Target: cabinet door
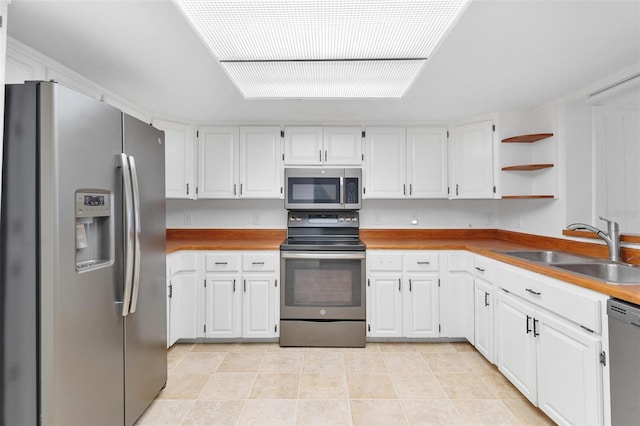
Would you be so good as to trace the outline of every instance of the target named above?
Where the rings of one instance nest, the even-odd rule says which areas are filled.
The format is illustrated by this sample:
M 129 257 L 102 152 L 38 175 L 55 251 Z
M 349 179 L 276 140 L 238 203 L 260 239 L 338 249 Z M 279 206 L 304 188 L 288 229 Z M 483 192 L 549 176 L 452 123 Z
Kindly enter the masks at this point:
M 171 277 L 171 310 L 170 323 L 168 332 L 171 345 L 179 339 L 194 339 L 202 335 L 199 326 L 198 316 L 200 309 L 199 304 L 197 280 L 197 274 L 194 272 L 176 274 Z
M 205 291 L 205 337 L 210 338 L 233 338 L 241 336 L 241 322 L 242 318 L 241 314 L 242 302 L 242 283 L 240 278 L 240 274 L 206 274 L 205 279 L 206 284 Z
M 198 180 L 198 198 L 236 198 L 238 194 L 238 170 L 239 132 L 237 127 L 202 127 L 198 129 L 199 137 L 199 157 Z
M 404 284 L 404 302 L 403 306 L 404 314 L 404 337 L 427 338 L 439 337 L 438 282 L 438 278 L 437 274 L 407 274 Z
M 276 328 L 274 304 L 275 296 L 275 276 L 271 274 L 245 274 L 243 277 L 243 325 L 242 336 L 246 338 L 266 338 L 275 336 Z
M 153 120 L 153 126 L 165 132 L 165 174 L 166 198 L 191 199 L 195 199 L 195 174 L 196 164 L 194 160 L 195 146 L 195 140 L 193 136 L 193 131 L 191 125 L 158 120 Z
M 414 198 L 447 198 L 447 128 L 439 128 L 419 127 L 421 128 L 407 128 L 407 170 L 408 196 Z
M 365 146 L 365 186 L 363 193 L 363 198 L 404 198 L 407 192 L 406 181 L 406 145 L 405 128 L 370 127 L 366 129 Z
M 474 344 L 474 285 L 473 278 L 469 273 L 463 272 L 449 272 L 447 279 L 446 287 L 448 303 L 442 315 L 449 314 L 448 323 L 444 328 L 448 337 L 455 338 L 466 338 L 470 343 Z
M 362 166 L 362 129 L 359 127 L 324 127 L 324 149 L 323 158 L 326 165 L 345 165 Z
M 451 153 L 452 179 L 451 198 L 469 198 L 486 199 L 494 197 L 493 168 L 493 123 L 488 121 L 455 127 Z
M 368 320 L 368 329 L 371 337 L 401 337 L 403 333 L 402 298 L 402 286 L 401 273 L 371 273 L 368 282 L 368 286 L 371 304 L 370 309 L 370 317 Z
M 496 360 L 499 369 L 535 406 L 537 402 L 536 383 L 536 365 L 535 342 L 533 334 L 533 321 L 534 313 L 532 308 L 501 291 L 497 296 L 495 337 L 496 341 Z
M 494 341 L 493 316 L 494 312 L 493 307 L 493 286 L 489 283 L 477 278 L 475 280 L 475 346 L 477 350 L 487 358 L 490 362 L 494 363 Z
M 273 198 L 277 199 L 283 197 L 282 178 L 281 141 L 280 128 L 276 126 L 268 126 L 264 127 L 240 127 L 240 198 Z
M 558 424 L 592 425 L 603 424 L 602 396 L 599 391 L 602 387 L 602 369 L 599 362 L 600 344 L 599 340 L 564 321 L 540 312 L 536 312 L 536 347 L 537 369 L 538 406 Z
M 324 157 L 323 146 L 323 128 L 315 126 L 306 126 L 302 127 L 284 127 L 284 161 L 285 165 L 319 165 L 323 164 Z

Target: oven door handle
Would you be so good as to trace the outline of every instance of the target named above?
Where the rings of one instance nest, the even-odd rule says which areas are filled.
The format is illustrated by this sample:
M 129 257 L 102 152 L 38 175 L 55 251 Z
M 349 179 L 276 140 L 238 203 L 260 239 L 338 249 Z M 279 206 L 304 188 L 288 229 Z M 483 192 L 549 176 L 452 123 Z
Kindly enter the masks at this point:
M 344 203 L 344 178 L 341 176 L 339 180 L 340 180 L 340 205 L 343 205 Z
M 352 253 L 348 252 L 342 252 L 338 253 L 334 252 L 281 252 L 281 258 L 286 259 L 348 259 L 365 259 L 365 252 L 356 252 Z

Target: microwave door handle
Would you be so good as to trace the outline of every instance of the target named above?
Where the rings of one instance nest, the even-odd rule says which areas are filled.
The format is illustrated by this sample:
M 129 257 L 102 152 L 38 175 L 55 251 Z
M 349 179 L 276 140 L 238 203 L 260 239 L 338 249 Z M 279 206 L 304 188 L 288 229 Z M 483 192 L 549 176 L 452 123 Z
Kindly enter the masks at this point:
M 128 316 L 130 307 L 133 278 L 134 250 L 134 231 L 133 224 L 134 220 L 132 186 L 128 157 L 124 153 L 119 155 L 119 167 L 121 168 L 124 193 L 125 229 L 125 263 L 124 267 L 125 271 L 124 277 L 123 300 L 122 317 Z
M 343 205 L 344 203 L 344 177 L 341 176 L 340 179 L 340 205 Z
M 129 166 L 131 171 L 131 175 L 133 194 L 133 205 L 135 232 L 134 237 L 134 254 L 133 277 L 133 287 L 131 293 L 131 302 L 130 313 L 134 313 L 136 310 L 140 284 L 140 273 L 141 251 L 141 230 L 140 207 L 140 196 L 136 164 L 133 156 L 129 156 Z

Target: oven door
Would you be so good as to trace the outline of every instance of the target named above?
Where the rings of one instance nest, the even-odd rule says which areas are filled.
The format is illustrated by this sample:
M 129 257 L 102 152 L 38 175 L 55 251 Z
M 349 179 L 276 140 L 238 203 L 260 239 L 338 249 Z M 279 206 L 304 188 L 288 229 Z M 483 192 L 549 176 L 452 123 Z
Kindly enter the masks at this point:
M 281 252 L 281 294 L 280 305 L 281 319 L 343 320 L 365 320 L 366 316 L 365 301 L 365 252 L 312 252 Z

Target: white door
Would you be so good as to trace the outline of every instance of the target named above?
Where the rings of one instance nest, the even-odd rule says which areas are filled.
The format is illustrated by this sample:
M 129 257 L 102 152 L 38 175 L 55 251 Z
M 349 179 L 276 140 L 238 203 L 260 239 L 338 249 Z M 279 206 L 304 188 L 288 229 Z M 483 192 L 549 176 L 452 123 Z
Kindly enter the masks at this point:
M 294 127 L 284 127 L 284 164 L 288 166 L 316 165 L 320 165 L 324 163 L 323 140 L 323 128 L 316 126 L 298 126 Z
M 198 198 L 238 198 L 238 168 L 239 132 L 237 127 L 202 127 L 198 129 L 199 137 L 199 157 L 198 180 Z
M 275 290 L 275 279 L 274 275 L 268 274 L 261 275 L 257 274 L 245 274 L 243 277 L 243 329 L 242 336 L 246 338 L 264 338 L 273 337 L 276 331 L 275 326 L 274 310 Z
M 282 177 L 281 142 L 280 127 L 274 126 L 266 126 L 262 127 L 240 127 L 240 198 L 283 198 Z
M 153 120 L 153 126 L 165 132 L 165 174 L 166 198 L 191 199 L 195 199 L 195 176 L 196 164 L 194 160 L 195 146 L 195 140 L 193 136 L 193 131 L 191 125 L 159 120 Z
M 412 198 L 447 198 L 447 128 L 420 127 L 418 128 L 407 128 L 407 170 L 408 196 Z
M 404 292 L 404 336 L 418 338 L 432 338 L 439 337 L 438 281 L 438 274 L 407 274 L 404 283 L 405 287 Z
M 496 325 L 495 329 L 496 347 L 496 362 L 499 369 L 533 404 L 537 405 L 536 378 L 536 359 L 534 333 L 533 328 L 534 312 L 531 307 L 505 294 L 499 289 L 495 314 Z
M 475 277 L 475 346 L 478 351 L 487 358 L 490 362 L 494 363 L 494 341 L 493 316 L 494 312 L 493 303 L 493 285 Z
M 455 127 L 452 144 L 451 163 L 452 167 L 451 198 L 464 198 L 489 199 L 494 197 L 493 166 L 493 123 L 489 121 Z
M 541 312 L 536 312 L 536 330 L 537 368 L 538 406 L 558 424 L 572 424 L 576 425 L 603 424 L 602 396 L 599 391 L 602 387 L 602 368 L 599 362 L 600 344 L 599 339 L 580 330 L 566 322 Z
M 171 291 L 172 295 L 171 308 L 171 320 L 169 332 L 171 345 L 175 343 L 178 339 L 195 339 L 201 335 L 198 325 L 198 307 L 199 301 L 198 294 L 197 277 L 195 272 L 190 273 L 179 273 L 171 277 Z
M 345 165 L 362 166 L 362 129 L 359 127 L 324 127 L 324 151 L 323 158 L 326 165 Z
M 406 143 L 405 128 L 395 127 L 368 127 L 365 133 L 365 186 L 363 192 L 363 198 L 405 198 L 407 193 L 406 176 Z
M 400 273 L 371 273 L 368 281 L 370 298 L 371 303 L 370 310 L 371 317 L 368 320 L 368 324 L 369 332 L 371 337 L 401 337 L 403 333 L 402 294 L 402 281 Z
M 205 290 L 205 324 L 206 330 L 205 337 L 210 338 L 231 338 L 240 337 L 242 332 L 241 328 L 242 314 L 241 316 L 242 300 L 242 283 L 240 278 L 240 274 L 207 274 L 205 278 L 206 285 Z

